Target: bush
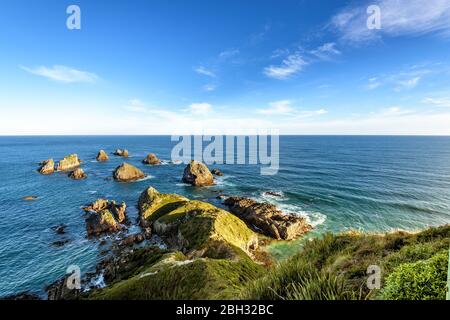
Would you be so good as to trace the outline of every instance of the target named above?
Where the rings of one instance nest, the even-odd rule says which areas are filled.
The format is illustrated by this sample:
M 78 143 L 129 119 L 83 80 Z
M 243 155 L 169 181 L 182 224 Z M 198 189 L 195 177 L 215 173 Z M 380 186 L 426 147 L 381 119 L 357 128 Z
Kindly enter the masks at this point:
M 447 281 L 448 259 L 449 255 L 447 250 L 444 250 L 430 258 L 412 263 L 404 263 L 399 266 L 387 277 L 385 285 L 381 292 L 381 298 L 389 300 L 441 300 L 445 299 Z

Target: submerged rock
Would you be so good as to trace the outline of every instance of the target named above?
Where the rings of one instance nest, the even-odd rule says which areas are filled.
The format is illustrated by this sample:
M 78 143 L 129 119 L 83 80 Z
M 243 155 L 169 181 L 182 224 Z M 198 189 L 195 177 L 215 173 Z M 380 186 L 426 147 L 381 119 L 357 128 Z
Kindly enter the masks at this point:
M 118 181 L 125 182 L 130 182 L 138 180 L 143 178 L 147 176 L 139 169 L 127 163 L 123 163 L 118 167 L 115 170 L 113 174 L 114 179 Z
M 127 149 L 116 149 L 116 152 L 115 150 L 114 155 L 123 157 L 127 158 L 129 157 L 129 153 Z
M 104 162 L 109 160 L 109 158 L 107 154 L 104 150 L 100 150 L 97 155 L 96 160 L 99 162 Z
M 51 228 L 55 233 L 60 234 L 65 234 L 65 230 L 67 227 L 67 225 L 63 224 L 59 224 L 59 225 L 51 227 Z
M 31 292 L 23 292 L 10 296 L 8 296 L 0 298 L 0 300 L 43 300 L 39 296 Z
M 69 171 L 74 169 L 80 166 L 81 165 L 81 161 L 78 158 L 77 154 L 74 154 L 64 157 L 64 159 L 60 160 L 57 166 L 57 171 Z
M 143 161 L 144 164 L 154 165 L 158 165 L 161 164 L 161 160 L 153 153 L 151 153 L 147 155 L 147 156 Z
M 210 172 L 214 175 L 219 176 L 223 176 L 223 173 L 218 169 L 216 168 L 214 169 Z
M 38 199 L 38 197 L 36 196 L 26 196 L 22 198 L 24 201 L 34 201 Z
M 308 224 L 305 218 L 292 215 L 286 215 L 275 207 L 277 206 L 267 203 L 260 203 L 248 198 L 240 197 L 230 197 L 225 200 L 224 204 L 229 207 L 231 212 L 235 214 L 243 220 L 249 225 L 261 230 L 264 235 L 280 240 L 292 240 L 306 233 L 313 228 Z
M 119 231 L 123 229 L 121 223 L 123 223 L 127 220 L 126 213 L 126 205 L 124 201 L 119 205 L 114 201 L 110 201 L 103 199 L 99 199 L 95 201 L 95 202 L 88 206 L 83 208 L 83 210 L 87 211 L 92 213 L 86 220 L 86 227 L 88 236 L 95 236 L 99 235 L 103 233 L 111 233 Z
M 202 163 L 192 160 L 186 167 L 184 170 L 182 181 L 191 184 L 195 186 L 206 186 L 214 184 L 214 180 L 213 176 L 206 165 Z
M 73 171 L 69 174 L 69 177 L 75 180 L 81 180 L 87 178 L 87 174 L 82 170 L 84 169 L 79 168 Z
M 54 173 L 55 169 L 55 164 L 53 159 L 49 159 L 44 161 L 43 161 L 39 170 L 38 169 L 39 173 L 46 175 Z

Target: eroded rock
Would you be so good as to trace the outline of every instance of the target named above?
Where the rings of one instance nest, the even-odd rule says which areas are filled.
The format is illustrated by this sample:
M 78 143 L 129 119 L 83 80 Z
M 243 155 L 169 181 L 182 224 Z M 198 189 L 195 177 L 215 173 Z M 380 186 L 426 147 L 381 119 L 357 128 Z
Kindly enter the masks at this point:
M 114 179 L 121 182 L 130 182 L 138 180 L 146 177 L 146 175 L 139 169 L 127 163 L 123 163 L 118 167 L 115 170 L 113 174 Z
M 127 149 L 116 149 L 116 152 L 115 150 L 114 155 L 123 157 L 127 158 L 129 157 L 129 153 Z
M 90 216 L 86 220 L 86 226 L 87 232 L 89 236 L 95 236 L 99 235 L 103 233 L 111 233 L 119 231 L 123 229 L 122 223 L 126 222 L 126 205 L 124 201 L 119 205 L 114 201 L 110 201 L 103 199 L 99 199 L 90 205 L 83 208 L 86 211 L 91 212 Z
M 96 160 L 99 162 L 104 162 L 109 160 L 109 158 L 107 154 L 104 150 L 100 150 L 97 155 Z
M 306 233 L 313 228 L 308 224 L 305 218 L 289 214 L 285 214 L 276 208 L 276 206 L 268 203 L 260 203 L 251 199 L 243 197 L 230 197 L 225 200 L 224 204 L 229 207 L 230 211 L 246 222 L 249 225 L 259 230 L 264 234 L 270 237 L 280 240 L 292 240 Z
M 85 179 L 87 178 L 87 174 L 80 168 L 75 169 L 77 170 L 72 171 L 69 175 L 69 177 L 75 180 L 80 180 Z
M 183 179 L 182 177 L 183 182 L 188 183 L 195 186 L 206 186 L 214 184 L 214 180 L 213 176 L 208 168 L 205 164 L 193 160 L 185 167 L 183 175 Z
M 78 155 L 77 154 L 74 154 L 64 157 L 64 159 L 60 160 L 57 166 L 57 171 L 69 171 L 74 169 L 80 166 L 81 165 L 81 161 L 78 159 Z
M 43 161 L 39 170 L 38 170 L 40 174 L 48 175 L 54 173 L 55 169 L 55 164 L 53 159 L 50 159 Z
M 161 160 L 153 153 L 151 153 L 147 155 L 147 156 L 143 161 L 144 164 L 153 165 L 157 165 L 161 164 Z

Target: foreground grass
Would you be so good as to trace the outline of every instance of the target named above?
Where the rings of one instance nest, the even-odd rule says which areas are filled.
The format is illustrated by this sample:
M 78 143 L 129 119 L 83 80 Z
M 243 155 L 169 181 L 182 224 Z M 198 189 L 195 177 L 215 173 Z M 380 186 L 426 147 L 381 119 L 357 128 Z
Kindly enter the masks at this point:
M 298 254 L 268 271 L 265 276 L 254 281 L 250 281 L 240 293 L 240 299 L 298 299 L 302 300 L 335 299 L 444 299 L 446 290 L 448 255 L 450 243 L 450 225 L 428 229 L 416 234 L 398 232 L 381 235 L 353 233 L 348 233 L 336 235 L 326 233 L 321 239 L 315 239 L 307 243 Z M 367 268 L 371 265 L 378 265 L 382 271 L 381 290 L 369 290 L 366 283 L 368 277 Z

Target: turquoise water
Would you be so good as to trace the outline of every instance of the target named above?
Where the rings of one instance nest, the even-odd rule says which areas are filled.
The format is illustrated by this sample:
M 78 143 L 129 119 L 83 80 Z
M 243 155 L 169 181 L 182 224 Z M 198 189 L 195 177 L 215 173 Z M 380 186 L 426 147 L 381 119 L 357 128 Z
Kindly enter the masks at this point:
M 373 137 L 351 136 L 284 136 L 280 138 L 280 169 L 278 175 L 261 177 L 258 165 L 217 165 L 225 174 L 214 187 L 196 188 L 180 183 L 184 165 L 167 164 L 150 168 L 140 163 L 148 152 L 155 152 L 162 160 L 170 160 L 170 153 L 174 145 L 169 136 L 137 136 L 99 137 L 0 137 L 0 211 L 2 216 L 0 226 L 0 297 L 27 290 L 41 292 L 44 286 L 63 276 L 67 267 L 73 264 L 80 265 L 82 272 L 92 271 L 99 258 L 98 240 L 87 239 L 81 206 L 101 197 L 126 201 L 132 222 L 137 218 L 136 204 L 140 193 L 150 185 L 163 192 L 179 193 L 189 197 L 213 202 L 218 205 L 217 190 L 229 195 L 245 195 L 277 204 L 282 210 L 306 216 L 315 227 L 314 233 L 355 229 L 366 231 L 387 231 L 397 229 L 415 230 L 429 226 L 450 223 L 450 137 Z M 100 148 L 111 152 L 117 148 L 127 148 L 132 155 L 127 161 L 143 170 L 150 177 L 146 180 L 125 184 L 107 180 L 123 159 L 111 156 L 108 163 L 97 163 L 94 158 Z M 83 167 L 89 177 L 82 181 L 74 181 L 59 173 L 49 176 L 39 175 L 36 171 L 39 162 L 50 157 L 57 160 L 71 153 L 77 153 L 84 162 Z M 296 251 L 297 242 L 272 247 L 272 253 L 281 258 Z M 68 225 L 66 236 L 56 235 L 50 228 L 61 223 Z M 69 243 L 62 247 L 52 246 L 53 241 L 68 239 Z M 282 193 L 281 197 L 264 196 L 264 191 L 277 191 Z M 25 202 L 22 197 L 33 195 L 39 197 L 37 201 Z

